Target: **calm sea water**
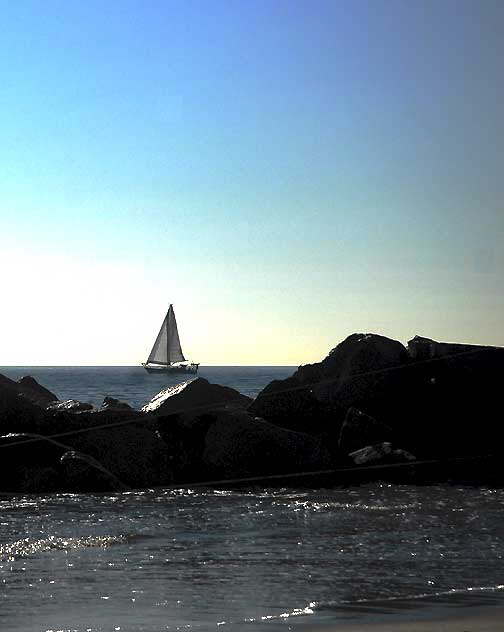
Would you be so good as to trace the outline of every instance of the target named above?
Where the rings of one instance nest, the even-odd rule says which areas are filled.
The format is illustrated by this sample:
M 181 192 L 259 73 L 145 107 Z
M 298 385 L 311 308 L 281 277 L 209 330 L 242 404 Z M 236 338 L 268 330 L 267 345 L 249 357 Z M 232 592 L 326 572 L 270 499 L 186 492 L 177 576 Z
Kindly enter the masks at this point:
M 53 392 L 62 400 L 75 399 L 100 406 L 105 396 L 111 396 L 128 403 L 135 408 L 140 408 L 161 390 L 167 386 L 176 384 L 192 377 L 184 374 L 172 375 L 147 373 L 141 366 L 129 367 L 0 367 L 0 372 L 10 378 L 17 380 L 26 375 L 31 375 L 44 386 Z M 291 375 L 297 367 L 280 366 L 252 367 L 243 366 L 237 367 L 201 366 L 197 375 L 207 379 L 211 382 L 231 387 L 246 395 L 254 397 L 273 379 L 283 379 Z
M 504 591 L 504 490 L 442 486 L 420 487 L 377 484 L 355 488 L 306 491 L 299 489 L 262 489 L 238 490 L 167 489 L 111 494 L 0 497 L 0 630 L 16 632 L 54 631 L 103 632 L 160 632 L 164 630 L 256 630 L 260 632 L 311 629 L 311 625 L 368 621 L 390 617 L 401 618 L 413 611 L 425 616 L 464 604 L 502 604 Z M 12 377 L 30 373 L 62 397 L 73 397 L 99 404 L 105 393 L 139 406 L 165 385 L 165 378 L 147 376 L 135 369 L 0 369 Z M 203 368 L 202 375 L 252 395 L 271 379 L 291 374 L 291 368 L 258 368 Z

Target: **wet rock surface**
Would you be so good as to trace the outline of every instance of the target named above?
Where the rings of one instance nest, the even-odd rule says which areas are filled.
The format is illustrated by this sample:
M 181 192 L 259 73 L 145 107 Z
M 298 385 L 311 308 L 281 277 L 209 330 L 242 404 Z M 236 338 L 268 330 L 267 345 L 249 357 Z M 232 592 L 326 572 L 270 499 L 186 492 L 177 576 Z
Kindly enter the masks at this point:
M 355 465 L 363 466 L 364 465 L 389 464 L 401 463 L 415 461 L 416 457 L 404 450 L 400 449 L 393 449 L 391 442 L 383 442 L 378 444 L 364 447 L 349 454 Z
M 73 399 L 63 401 L 59 401 L 52 403 L 47 406 L 47 410 L 58 412 L 79 413 L 87 411 L 93 410 L 93 406 L 90 404 L 78 401 Z
M 108 396 L 107 395 L 104 399 L 100 410 L 112 410 L 116 411 L 118 410 L 127 411 L 131 411 L 135 410 L 128 404 L 120 401 L 115 398 Z
M 211 383 L 203 378 L 195 378 L 163 390 L 159 393 L 147 404 L 142 408 L 142 412 L 161 414 L 168 414 L 200 407 L 221 406 L 240 408 L 248 407 L 253 400 L 232 388 Z

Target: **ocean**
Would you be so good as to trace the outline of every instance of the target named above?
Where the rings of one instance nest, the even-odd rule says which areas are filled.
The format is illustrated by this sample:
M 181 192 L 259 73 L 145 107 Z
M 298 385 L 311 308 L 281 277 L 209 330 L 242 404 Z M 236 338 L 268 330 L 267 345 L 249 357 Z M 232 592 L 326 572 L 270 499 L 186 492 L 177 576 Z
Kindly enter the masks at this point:
M 108 494 L 68 494 L 0 496 L 0 630 L 16 632 L 159 632 L 167 630 L 276 632 L 355 622 L 402 620 L 412 615 L 430 617 L 463 606 L 504 604 L 504 490 L 444 485 L 416 487 L 375 484 L 358 487 L 312 490 L 291 488 L 207 489 L 160 489 Z M 30 373 L 62 399 L 71 397 L 99 405 L 106 394 L 140 407 L 174 378 L 146 374 L 139 368 L 85 367 L 5 367 L 0 372 L 14 379 Z M 293 367 L 203 367 L 200 375 L 253 396 L 271 380 L 291 375 Z
M 26 375 L 31 375 L 41 384 L 56 394 L 60 400 L 75 399 L 100 407 L 105 396 L 114 397 L 129 404 L 135 408 L 140 408 L 161 390 L 167 386 L 174 385 L 188 379 L 194 379 L 193 375 L 176 374 L 172 375 L 148 373 L 140 366 L 98 367 L 73 367 L 0 367 L 0 373 L 12 379 L 17 380 Z M 197 376 L 202 377 L 213 383 L 229 386 L 250 397 L 255 397 L 273 379 L 283 379 L 291 375 L 297 367 L 279 366 L 239 366 L 235 367 L 219 366 L 199 367 Z

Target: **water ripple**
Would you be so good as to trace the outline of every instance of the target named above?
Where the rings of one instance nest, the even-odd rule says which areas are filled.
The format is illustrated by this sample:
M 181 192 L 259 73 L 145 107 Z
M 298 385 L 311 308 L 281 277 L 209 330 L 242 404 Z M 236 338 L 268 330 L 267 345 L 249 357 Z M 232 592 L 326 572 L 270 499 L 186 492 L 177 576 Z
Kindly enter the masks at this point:
M 29 557 L 44 552 L 58 550 L 67 550 L 96 547 L 104 548 L 116 544 L 123 544 L 132 540 L 135 536 L 117 535 L 119 536 L 105 535 L 100 536 L 74 537 L 69 538 L 50 536 L 47 538 L 34 540 L 27 538 L 9 543 L 0 544 L 0 561 L 14 561 L 18 559 Z

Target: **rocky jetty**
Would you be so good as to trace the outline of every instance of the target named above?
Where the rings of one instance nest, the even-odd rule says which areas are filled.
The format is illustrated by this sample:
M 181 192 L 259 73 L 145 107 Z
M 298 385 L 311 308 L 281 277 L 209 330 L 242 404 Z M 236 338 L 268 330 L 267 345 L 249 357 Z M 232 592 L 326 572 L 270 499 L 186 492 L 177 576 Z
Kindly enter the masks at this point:
M 75 400 L 63 401 L 28 376 L 16 382 L 0 375 L 0 492 L 103 491 L 236 480 L 286 484 L 282 477 L 297 474 L 296 484 L 349 484 L 376 479 L 418 483 L 452 479 L 473 482 L 490 481 L 495 484 L 504 482 L 497 451 L 503 440 L 500 388 L 504 370 L 504 349 L 500 348 L 438 342 L 418 335 L 406 345 L 376 334 L 353 334 L 334 348 L 322 362 L 299 367 L 289 379 L 270 382 L 254 401 L 233 389 L 196 378 L 163 390 L 140 410 L 107 396 L 99 410 Z
M 405 347 L 399 342 L 373 334 L 353 334 L 341 343 L 320 363 L 299 368 L 290 379 L 272 382 L 261 392 L 250 407 L 252 412 L 277 425 L 314 434 L 324 434 L 338 442 L 349 410 L 356 409 L 388 427 L 395 444 L 423 458 L 440 458 L 470 454 L 492 453 L 503 438 L 502 425 L 496 422 L 499 411 L 499 385 L 504 373 L 504 348 L 457 345 L 446 345 L 424 338 L 420 339 L 422 347 L 428 341 L 428 354 L 418 353 L 418 336 Z

